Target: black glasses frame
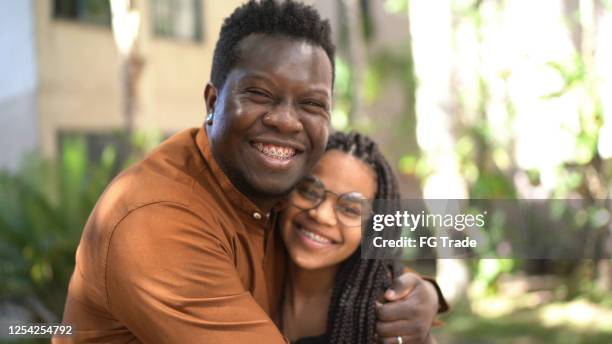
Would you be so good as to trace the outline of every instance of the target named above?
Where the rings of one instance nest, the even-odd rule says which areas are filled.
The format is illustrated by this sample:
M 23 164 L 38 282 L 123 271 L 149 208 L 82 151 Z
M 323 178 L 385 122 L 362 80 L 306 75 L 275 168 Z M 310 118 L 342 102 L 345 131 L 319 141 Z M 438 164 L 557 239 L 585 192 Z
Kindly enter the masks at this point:
M 336 201 L 334 205 L 334 213 L 337 219 L 343 226 L 348 227 L 361 227 L 361 221 L 359 225 L 348 225 L 343 221 L 339 215 L 339 211 L 338 207 L 339 203 L 338 200 L 344 196 L 356 193 L 357 192 L 350 192 L 346 193 L 338 194 L 330 190 L 326 189 L 324 183 L 314 176 L 304 178 L 307 179 L 312 179 L 314 183 L 320 185 L 322 190 L 324 194 L 317 203 L 310 207 L 302 207 L 298 205 L 291 201 L 290 202 L 291 205 L 301 210 L 306 211 L 317 208 L 327 200 L 327 193 L 334 195 L 336 197 Z M 368 215 L 362 212 L 359 216 L 360 220 L 363 220 Z M 359 193 L 357 193 L 362 196 L 361 198 L 361 203 L 368 200 L 364 197 Z M 299 197 L 302 197 L 296 187 L 296 191 L 295 189 L 294 192 L 298 193 Z M 367 213 L 371 213 L 371 210 L 365 212 Z M 367 209 L 371 209 L 368 206 Z

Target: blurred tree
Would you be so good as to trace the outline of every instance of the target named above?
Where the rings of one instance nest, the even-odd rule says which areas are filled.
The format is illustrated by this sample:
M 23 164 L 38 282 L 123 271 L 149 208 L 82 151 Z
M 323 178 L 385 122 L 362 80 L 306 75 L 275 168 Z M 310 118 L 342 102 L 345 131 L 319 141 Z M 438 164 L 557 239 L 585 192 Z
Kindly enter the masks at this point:
M 340 129 L 359 129 L 381 138 L 388 156 L 396 162 L 402 175 L 419 177 L 425 197 L 431 197 L 437 188 L 440 197 L 449 198 L 450 194 L 473 198 L 582 198 L 592 205 L 589 215 L 609 219 L 609 201 L 612 173 L 610 159 L 602 156 L 602 130 L 605 116 L 596 64 L 597 47 L 603 47 L 596 37 L 607 37 L 599 31 L 599 24 L 612 8 L 609 1 L 589 0 L 561 0 L 529 6 L 508 1 L 480 0 L 455 0 L 445 5 L 405 0 L 386 0 L 384 6 L 388 12 L 408 14 L 411 34 L 406 43 L 408 48 L 375 48 L 377 28 L 371 2 L 338 0 L 340 29 L 335 126 Z M 577 226 L 590 246 L 585 255 L 594 257 L 598 263 L 585 262 L 581 268 L 577 263 L 503 261 L 493 264 L 483 262 L 472 265 L 476 278 L 492 288 L 503 273 L 520 270 L 565 274 L 568 279 L 572 271 L 582 271 L 571 284 L 579 287 L 566 295 L 570 297 L 594 287 L 592 276 L 599 276 L 600 290 L 611 287 L 610 259 L 597 259 L 606 255 L 605 247 L 612 247 L 612 225 L 610 220 L 599 223 L 596 229 Z M 403 110 L 389 119 L 392 130 L 368 117 L 380 115 L 367 112 L 369 105 L 380 101 L 391 88 L 397 87 L 396 80 L 403 91 Z M 566 37 L 571 40 L 574 52 L 569 54 L 561 44 Z M 549 13 L 546 18 L 537 19 L 537 13 Z M 544 95 L 551 85 L 561 86 Z M 573 153 L 558 153 L 563 147 Z M 564 37 L 563 22 L 567 29 Z
M 137 48 L 137 44 L 140 30 L 140 24 L 141 18 L 139 10 L 132 0 L 110 0 L 112 15 L 112 27 L 114 39 L 122 60 L 121 65 L 121 88 L 123 96 L 123 109 L 122 111 L 125 122 L 125 130 L 129 137 L 134 130 L 135 121 L 135 117 L 137 113 L 138 99 L 138 83 L 144 67 L 144 59 L 139 52 Z

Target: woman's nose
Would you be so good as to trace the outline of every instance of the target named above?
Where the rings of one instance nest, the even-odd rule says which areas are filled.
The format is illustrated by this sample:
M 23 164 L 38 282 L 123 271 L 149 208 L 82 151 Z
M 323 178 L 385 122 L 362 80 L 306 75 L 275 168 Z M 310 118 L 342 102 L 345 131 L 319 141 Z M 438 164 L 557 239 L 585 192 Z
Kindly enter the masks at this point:
M 337 224 L 337 220 L 335 212 L 335 201 L 328 197 L 321 203 L 317 207 L 310 209 L 309 214 L 311 217 L 321 224 L 329 226 L 334 226 Z

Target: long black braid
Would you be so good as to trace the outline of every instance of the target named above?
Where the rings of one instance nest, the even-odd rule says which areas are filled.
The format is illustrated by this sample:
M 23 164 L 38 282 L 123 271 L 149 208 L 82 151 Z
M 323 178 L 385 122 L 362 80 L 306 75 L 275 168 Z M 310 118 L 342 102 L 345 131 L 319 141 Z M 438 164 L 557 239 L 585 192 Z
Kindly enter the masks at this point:
M 375 326 L 376 322 L 375 307 L 375 302 L 390 285 L 393 277 L 399 273 L 401 266 L 396 259 L 361 259 L 361 247 L 356 252 L 343 263 L 336 277 L 328 314 L 327 329 L 330 343 L 370 344 L 375 341 Z M 397 205 L 400 199 L 400 193 L 397 180 L 390 166 L 373 141 L 366 136 L 358 133 L 352 132 L 348 134 L 337 132 L 330 136 L 326 150 L 336 149 L 347 153 L 359 159 L 372 168 L 376 175 L 377 191 L 375 195 L 375 199 L 385 199 Z M 398 237 L 400 231 L 392 230 L 383 230 L 381 236 L 385 239 L 393 239 Z

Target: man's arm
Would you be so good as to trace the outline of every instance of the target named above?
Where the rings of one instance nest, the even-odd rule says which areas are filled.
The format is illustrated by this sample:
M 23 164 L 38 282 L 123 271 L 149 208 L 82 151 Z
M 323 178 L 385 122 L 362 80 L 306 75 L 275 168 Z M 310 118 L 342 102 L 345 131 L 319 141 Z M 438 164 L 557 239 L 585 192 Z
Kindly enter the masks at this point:
M 113 315 L 144 343 L 285 343 L 283 337 L 268 316 L 243 286 L 235 267 L 232 250 L 220 228 L 214 228 L 215 224 L 207 223 L 208 228 L 202 228 L 202 219 L 181 206 L 167 203 L 146 206 L 133 212 L 117 226 L 111 240 L 107 258 L 106 281 L 109 308 Z
M 448 306 L 435 280 L 428 278 L 424 278 L 406 269 L 403 274 L 395 279 L 392 286 L 384 293 L 386 304 L 377 304 L 377 314 L 378 318 L 377 331 L 381 343 L 398 343 L 397 337 L 401 336 L 404 344 L 411 343 L 423 343 L 426 339 L 431 337 L 430 332 L 435 320 L 436 314 L 448 310 Z

